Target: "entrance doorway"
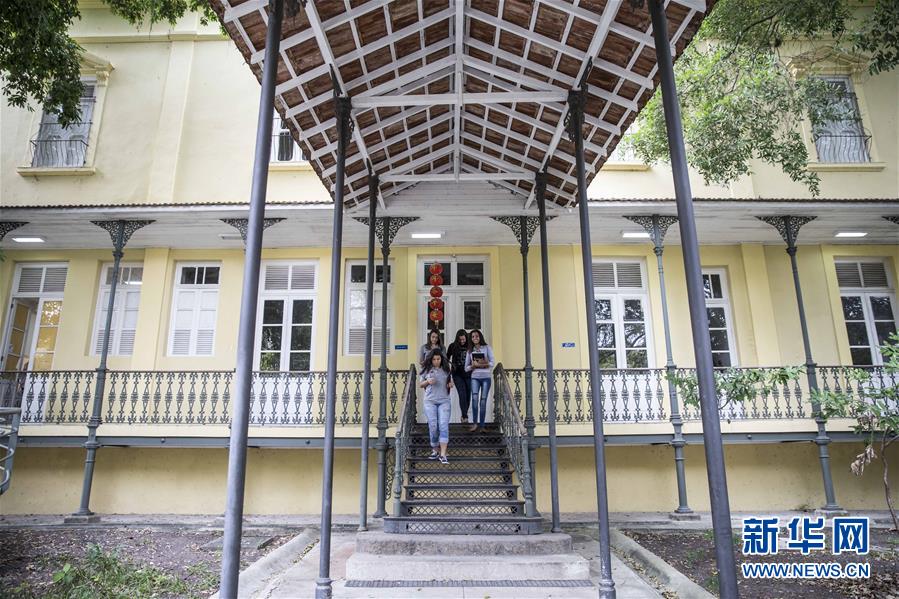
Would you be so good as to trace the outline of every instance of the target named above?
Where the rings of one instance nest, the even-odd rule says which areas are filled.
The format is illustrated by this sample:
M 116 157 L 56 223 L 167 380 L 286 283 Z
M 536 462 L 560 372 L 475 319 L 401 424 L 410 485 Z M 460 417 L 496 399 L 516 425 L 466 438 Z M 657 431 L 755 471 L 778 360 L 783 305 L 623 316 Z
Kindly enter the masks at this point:
M 432 256 L 418 258 L 418 290 L 417 297 L 419 334 L 415 351 L 425 342 L 429 330 L 435 328 L 440 331 L 445 347 L 454 341 L 454 335 L 458 329 L 472 330 L 480 328 L 489 343 L 491 337 L 489 291 L 489 262 L 487 256 Z M 442 264 L 443 294 L 441 298 L 444 302 L 443 320 L 435 321 L 431 319 L 430 299 L 430 266 L 435 263 Z M 451 422 L 459 422 L 461 418 L 457 393 L 452 391 L 452 405 Z M 493 390 L 491 389 L 487 409 L 487 421 L 493 421 Z M 423 422 L 423 411 L 419 409 L 420 418 Z

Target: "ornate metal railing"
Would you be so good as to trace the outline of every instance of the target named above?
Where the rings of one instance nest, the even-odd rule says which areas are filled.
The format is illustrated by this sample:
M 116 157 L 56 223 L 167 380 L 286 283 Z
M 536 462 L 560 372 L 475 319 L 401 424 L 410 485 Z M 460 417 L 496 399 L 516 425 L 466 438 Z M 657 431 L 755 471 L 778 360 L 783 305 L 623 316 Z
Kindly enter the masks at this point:
M 226 425 L 230 423 L 234 371 L 111 371 L 107 373 L 102 416 L 104 423 L 138 425 Z M 22 424 L 86 424 L 92 409 L 97 373 L 89 370 L 67 371 L 0 372 L 0 405 L 20 406 Z M 320 425 L 324 423 L 326 372 L 255 372 L 252 380 L 250 426 L 287 425 L 291 426 Z M 337 425 L 348 426 L 361 424 L 361 404 L 363 384 L 363 371 L 338 372 L 337 391 Z M 396 423 L 397 388 L 405 375 L 404 371 L 388 371 L 386 403 L 389 423 Z M 373 405 L 381 401 L 379 384 L 370 380 Z
M 13 458 L 16 446 L 20 410 L 18 407 L 4 406 L 0 405 L 0 496 L 7 491 L 11 480 Z
M 536 511 L 534 497 L 533 480 L 530 468 L 528 435 L 519 412 L 519 406 L 513 394 L 504 367 L 499 363 L 494 370 L 494 401 L 495 411 L 502 429 L 502 434 L 517 476 L 521 485 L 525 503 L 525 516 L 536 516 Z
M 870 146 L 871 136 L 863 133 L 826 134 L 822 133 L 814 136 L 819 162 L 826 163 L 863 163 L 870 162 Z
M 401 503 L 404 478 L 403 470 L 413 429 L 417 419 L 417 374 L 416 367 L 412 363 L 406 373 L 406 380 L 403 392 L 403 403 L 401 408 L 400 417 L 396 430 L 394 448 L 394 459 L 393 496 L 394 501 L 393 510 L 393 515 L 399 517 L 402 513 L 402 507 Z
M 601 395 L 605 423 L 667 422 L 670 416 L 670 399 L 668 393 L 667 374 L 665 369 L 630 369 L 626 370 L 603 370 Z M 802 374 L 795 378 L 779 384 L 754 383 L 748 397 L 739 402 L 722 395 L 719 399 L 722 418 L 729 420 L 770 420 L 810 418 L 812 414 L 811 397 L 806 376 Z M 555 371 L 556 405 L 559 425 L 588 423 L 592 422 L 590 370 L 582 369 L 561 369 Z M 883 367 L 859 367 L 870 375 L 868 381 L 860 381 L 850 374 L 856 367 L 836 366 L 818 366 L 816 370 L 819 389 L 843 392 L 862 398 L 869 388 L 899 385 L 899 375 L 887 372 Z M 535 419 L 538 424 L 547 423 L 546 371 L 534 370 Z M 520 410 L 523 405 L 524 371 L 506 369 L 506 374 L 515 400 Z M 676 388 L 676 400 L 682 417 L 686 420 L 700 420 L 699 407 L 686 404 L 682 389 Z M 733 371 L 753 371 L 765 373 L 778 370 L 774 368 L 738 368 Z M 692 369 L 676 369 L 678 377 L 691 377 L 696 372 Z
M 31 143 L 32 167 L 46 167 L 59 168 L 84 166 L 88 145 L 84 139 L 33 139 Z

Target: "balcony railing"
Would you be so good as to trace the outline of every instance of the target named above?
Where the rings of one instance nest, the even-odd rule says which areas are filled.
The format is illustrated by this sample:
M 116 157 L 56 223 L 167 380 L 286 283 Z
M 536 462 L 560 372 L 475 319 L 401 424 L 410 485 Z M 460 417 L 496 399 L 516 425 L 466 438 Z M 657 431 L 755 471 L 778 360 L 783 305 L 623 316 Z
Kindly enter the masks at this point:
M 104 393 L 102 422 L 123 425 L 229 425 L 232 408 L 234 371 L 108 371 Z M 92 410 L 97 374 L 92 370 L 30 372 L 0 372 L 0 407 L 21 407 L 21 424 L 87 424 Z M 255 372 L 252 379 L 250 426 L 279 427 L 314 427 L 324 424 L 326 372 Z M 666 423 L 672 415 L 666 369 L 603 370 L 601 393 L 605 423 Z M 753 383 L 744 401 L 733 401 L 719 396 L 721 416 L 725 421 L 794 420 L 811 418 L 812 410 L 806 375 L 778 384 Z M 589 369 L 562 369 L 554 371 L 558 425 L 578 425 L 592 422 Z M 851 376 L 852 367 L 828 366 L 816 368 L 819 388 L 863 397 L 868 389 L 899 385 L 899 376 L 880 367 L 865 368 L 871 376 L 865 382 Z M 337 426 L 361 425 L 363 371 L 345 371 L 337 373 Z M 546 424 L 548 419 L 546 370 L 533 370 L 534 416 L 538 424 Z M 405 383 L 406 371 L 388 371 L 386 399 L 389 424 L 397 423 L 397 405 Z M 505 369 L 512 395 L 524 414 L 525 372 L 520 369 Z M 699 421 L 699 408 L 685 403 L 683 391 L 675 386 L 676 405 L 685 421 Z M 372 423 L 376 420 L 381 399 L 379 375 L 375 371 L 371 379 Z M 679 377 L 693 376 L 693 369 L 677 369 Z M 767 372 L 774 369 L 754 368 L 734 370 Z
M 824 163 L 865 163 L 870 162 L 870 146 L 871 136 L 864 134 L 816 134 L 814 138 L 819 162 Z
M 35 139 L 31 141 L 32 157 L 31 163 L 33 167 L 63 168 L 68 167 L 84 167 L 88 144 L 84 139 Z
M 234 371 L 108 371 L 105 388 L 102 417 L 103 423 L 137 425 L 229 425 L 232 411 Z M 0 406 L 21 407 L 22 424 L 87 424 L 92 409 L 97 373 L 89 370 L 32 372 L 0 372 Z M 252 379 L 250 421 L 251 426 L 316 426 L 324 423 L 326 372 L 255 372 Z M 342 426 L 361 425 L 363 382 L 363 371 L 338 372 L 337 389 L 337 425 Z M 405 371 L 388 371 L 386 396 L 388 421 L 395 424 L 398 397 L 405 380 Z M 377 407 L 381 401 L 379 378 L 376 372 L 371 383 L 372 405 Z M 378 410 L 373 407 L 371 421 L 376 421 Z

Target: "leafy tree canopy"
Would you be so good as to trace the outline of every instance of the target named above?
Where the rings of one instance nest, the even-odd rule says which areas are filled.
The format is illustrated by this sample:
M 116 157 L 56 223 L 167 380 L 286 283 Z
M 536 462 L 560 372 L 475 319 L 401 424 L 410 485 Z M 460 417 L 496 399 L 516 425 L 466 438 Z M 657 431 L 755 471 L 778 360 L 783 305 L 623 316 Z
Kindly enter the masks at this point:
M 41 101 L 50 111 L 58 114 L 60 123 L 66 125 L 79 119 L 82 85 L 80 81 L 80 60 L 83 50 L 69 35 L 69 28 L 80 16 L 77 0 L 3 0 L 0 4 L 0 76 L 3 92 L 12 106 L 27 107 L 34 100 Z M 192 11 L 200 12 L 203 24 L 217 18 L 206 0 L 104 0 L 111 10 L 135 26 L 164 21 L 173 24 L 186 13 Z
M 824 80 L 814 77 L 815 63 L 849 56 L 863 59 L 871 76 L 895 68 L 899 60 L 899 0 L 876 0 L 875 4 L 858 0 L 719 0 L 703 23 L 694 40 L 676 64 L 675 69 L 689 162 L 710 183 L 726 185 L 749 173 L 753 158 L 781 168 L 792 180 L 805 184 L 814 196 L 820 192 L 818 174 L 807 170 L 809 155 L 798 125 L 807 118 L 813 128 L 831 119 L 850 118 L 838 93 Z M 647 164 L 669 159 L 660 93 L 656 93 L 643 110 L 632 133 L 625 140 Z M 790 68 L 790 58 L 803 53 L 805 69 Z

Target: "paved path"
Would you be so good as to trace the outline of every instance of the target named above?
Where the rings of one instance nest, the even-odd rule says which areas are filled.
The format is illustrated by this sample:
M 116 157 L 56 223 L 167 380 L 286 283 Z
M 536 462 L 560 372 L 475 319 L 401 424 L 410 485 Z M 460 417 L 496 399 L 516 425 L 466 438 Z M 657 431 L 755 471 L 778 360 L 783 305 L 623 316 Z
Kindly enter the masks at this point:
M 346 561 L 355 551 L 355 535 L 351 533 L 334 533 L 332 539 L 331 574 L 335 599 L 355 598 L 426 599 L 438 598 L 457 599 L 539 599 L 596 599 L 596 588 L 578 587 L 535 588 L 519 587 L 476 587 L 364 588 L 346 587 Z M 318 570 L 320 552 L 317 545 L 306 556 L 273 580 L 263 592 L 262 597 L 269 599 L 303 599 L 313 596 Z M 659 599 L 660 595 L 647 583 L 622 562 L 613 556 L 613 574 L 619 599 Z M 598 543 L 585 537 L 576 537 L 573 548 L 590 560 L 592 583 L 597 584 L 599 576 L 599 566 L 597 558 Z

